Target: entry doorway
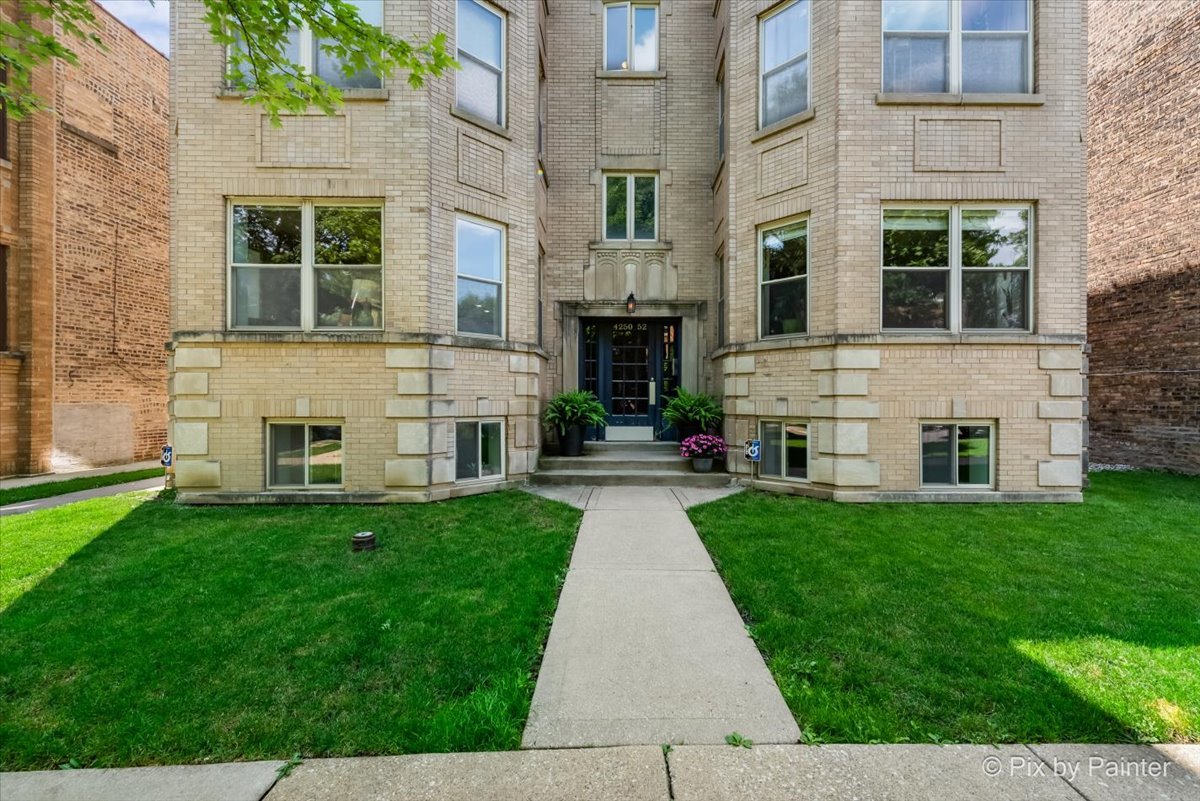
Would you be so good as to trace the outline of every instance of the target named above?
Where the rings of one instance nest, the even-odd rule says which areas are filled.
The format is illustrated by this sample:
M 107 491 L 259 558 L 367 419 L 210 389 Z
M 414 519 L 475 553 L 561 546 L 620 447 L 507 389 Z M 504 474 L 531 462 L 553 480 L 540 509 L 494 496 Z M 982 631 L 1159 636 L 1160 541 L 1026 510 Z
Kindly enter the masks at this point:
M 580 386 L 595 393 L 608 412 L 607 427 L 589 431 L 589 438 L 613 441 L 649 441 L 674 438 L 674 431 L 664 425 L 661 414 L 663 399 L 678 387 L 679 363 L 679 318 L 585 318 L 580 321 Z

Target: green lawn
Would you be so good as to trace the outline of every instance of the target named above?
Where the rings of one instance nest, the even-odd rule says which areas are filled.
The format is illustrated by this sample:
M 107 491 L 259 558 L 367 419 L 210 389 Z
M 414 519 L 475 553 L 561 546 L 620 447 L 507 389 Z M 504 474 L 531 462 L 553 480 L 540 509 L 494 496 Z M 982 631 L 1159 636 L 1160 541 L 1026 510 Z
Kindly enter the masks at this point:
M 46 769 L 73 759 L 87 767 L 344 755 L 518 748 L 537 668 L 580 517 L 576 510 L 517 492 L 502 492 L 438 504 L 390 506 L 187 507 L 125 494 L 4 519 L 0 551 L 0 746 L 0 769 Z M 382 543 L 376 552 L 351 553 L 348 538 L 358 530 L 374 530 Z
M 808 740 L 838 742 L 960 741 L 979 742 L 1046 741 L 1200 741 L 1200 478 L 1146 473 L 1095 473 L 1082 505 L 851 505 L 751 492 L 692 509 L 691 515 Z
M 164 472 L 162 467 L 143 470 L 122 472 L 105 475 L 78 478 L 7 489 L 0 489 L 0 506 L 55 496 L 80 491 L 163 476 Z

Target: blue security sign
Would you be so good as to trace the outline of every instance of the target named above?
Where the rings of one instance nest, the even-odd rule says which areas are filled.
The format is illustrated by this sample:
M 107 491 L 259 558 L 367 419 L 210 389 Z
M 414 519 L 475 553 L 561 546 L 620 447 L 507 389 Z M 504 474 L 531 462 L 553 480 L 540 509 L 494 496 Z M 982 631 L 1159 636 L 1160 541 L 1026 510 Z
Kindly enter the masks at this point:
M 756 439 L 746 440 L 744 444 L 744 460 L 751 462 L 759 462 L 761 459 L 761 441 Z
M 171 445 L 163 445 L 161 451 L 161 457 L 160 462 L 165 467 L 171 467 L 173 463 L 173 449 Z

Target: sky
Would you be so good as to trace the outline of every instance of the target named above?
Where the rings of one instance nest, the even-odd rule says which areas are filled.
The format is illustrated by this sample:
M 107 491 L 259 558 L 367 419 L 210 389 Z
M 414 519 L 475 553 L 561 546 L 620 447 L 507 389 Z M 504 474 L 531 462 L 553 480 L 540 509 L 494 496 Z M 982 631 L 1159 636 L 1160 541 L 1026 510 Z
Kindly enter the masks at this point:
M 169 55 L 169 14 L 170 0 L 157 0 L 152 4 L 147 0 L 98 0 L 101 6 L 134 30 L 145 40 L 165 55 Z

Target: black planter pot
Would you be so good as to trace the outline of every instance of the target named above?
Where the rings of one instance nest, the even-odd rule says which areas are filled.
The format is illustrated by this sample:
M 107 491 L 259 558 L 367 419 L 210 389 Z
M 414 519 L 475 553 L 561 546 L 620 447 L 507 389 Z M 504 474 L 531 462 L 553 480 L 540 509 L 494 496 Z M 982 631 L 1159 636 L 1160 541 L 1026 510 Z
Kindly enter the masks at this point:
M 582 455 L 585 432 L 585 427 L 582 425 L 574 425 L 569 427 L 564 431 L 560 431 L 560 455 L 573 457 Z

